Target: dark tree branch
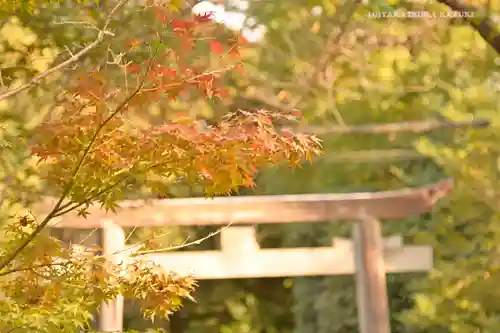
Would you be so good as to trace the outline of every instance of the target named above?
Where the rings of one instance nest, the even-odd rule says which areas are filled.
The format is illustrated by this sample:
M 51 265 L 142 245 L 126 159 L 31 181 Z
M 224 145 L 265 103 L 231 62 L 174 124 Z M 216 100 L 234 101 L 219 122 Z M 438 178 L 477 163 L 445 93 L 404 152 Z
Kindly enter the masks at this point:
M 500 56 L 500 29 L 496 23 L 489 17 L 485 15 L 486 9 L 476 7 L 464 2 L 463 0 L 438 0 L 438 2 L 444 4 L 454 11 L 465 12 L 472 12 L 475 14 L 474 17 L 466 18 L 467 21 L 482 37 L 496 52 Z
M 456 122 L 448 122 L 432 120 L 426 121 L 414 121 L 400 122 L 381 124 L 369 124 L 354 126 L 344 126 L 332 125 L 327 127 L 325 126 L 306 126 L 298 128 L 299 131 L 311 134 L 322 135 L 336 135 L 359 134 L 383 134 L 407 132 L 414 133 L 426 133 L 446 129 L 475 128 L 485 128 L 490 126 L 490 122 L 487 120 L 479 120 Z
M 417 151 L 409 149 L 382 149 L 378 150 L 365 150 L 349 151 L 337 152 L 333 154 L 327 154 L 321 157 L 321 159 L 330 163 L 347 163 L 351 164 L 362 163 L 384 163 L 400 161 L 419 160 L 429 158 L 426 156 L 418 153 Z

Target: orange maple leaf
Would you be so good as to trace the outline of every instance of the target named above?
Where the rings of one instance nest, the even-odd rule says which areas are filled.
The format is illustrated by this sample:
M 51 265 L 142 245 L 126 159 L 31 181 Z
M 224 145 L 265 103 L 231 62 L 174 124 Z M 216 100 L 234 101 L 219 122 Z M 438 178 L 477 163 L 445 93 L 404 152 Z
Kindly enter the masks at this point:
M 211 52 L 215 53 L 216 54 L 220 54 L 225 52 L 226 51 L 223 44 L 215 40 L 212 40 L 210 43 L 210 48 Z

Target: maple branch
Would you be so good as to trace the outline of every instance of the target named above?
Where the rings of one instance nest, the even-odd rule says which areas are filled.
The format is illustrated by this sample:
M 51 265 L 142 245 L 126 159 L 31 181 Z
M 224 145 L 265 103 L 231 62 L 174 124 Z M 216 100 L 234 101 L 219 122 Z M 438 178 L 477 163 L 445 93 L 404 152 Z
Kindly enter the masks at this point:
M 110 12 L 108 16 L 102 29 L 98 29 L 99 31 L 97 38 L 92 42 L 75 54 L 71 55 L 71 57 L 55 66 L 35 76 L 28 82 L 16 88 L 10 89 L 0 94 L 0 101 L 6 99 L 19 93 L 32 88 L 39 84 L 39 81 L 64 68 L 69 66 L 77 61 L 83 56 L 93 49 L 103 41 L 106 35 L 115 36 L 112 32 L 108 31 L 107 29 L 111 21 L 112 17 L 116 12 L 118 10 L 130 0 L 121 0 Z
M 9 270 L 5 270 L 0 272 L 0 276 L 5 276 L 11 274 L 20 272 L 33 270 L 39 268 L 43 268 L 57 266 L 65 266 L 73 262 L 68 260 L 69 261 L 61 262 L 56 262 L 33 265 L 28 267 L 17 267 Z
M 186 240 L 181 244 L 152 250 L 136 251 L 129 256 L 133 257 L 137 257 L 155 253 L 173 251 L 185 248 L 194 245 L 198 245 L 207 240 L 219 234 L 230 226 L 231 222 L 226 225 L 214 231 L 203 237 L 190 242 Z M 58 266 L 66 266 L 70 264 L 76 264 L 81 261 L 80 266 L 85 264 L 81 262 L 89 258 L 74 258 L 70 259 L 67 259 L 62 262 L 54 262 L 35 265 L 27 267 L 16 267 L 9 270 L 0 271 L 0 276 L 4 276 L 15 273 L 26 271 L 32 271 L 39 268 L 44 268 Z M 143 241 L 106 255 L 97 255 L 93 256 L 93 260 L 106 257 L 104 256 L 114 255 L 133 250 L 141 244 L 161 236 L 155 235 Z
M 454 11 L 465 12 L 472 12 L 474 16 L 465 18 L 466 20 L 497 53 L 500 56 L 500 30 L 498 26 L 489 16 L 484 13 L 487 9 L 483 8 L 479 8 L 469 4 L 461 0 L 439 0 L 437 1 L 447 6 Z
M 446 129 L 475 128 L 488 128 L 491 124 L 489 120 L 479 120 L 455 122 L 447 122 L 432 120 L 427 120 L 425 121 L 416 121 L 398 122 L 382 124 L 369 124 L 353 126 L 340 126 L 336 125 L 322 126 L 307 126 L 299 127 L 298 130 L 311 134 L 322 135 L 333 135 L 364 134 L 384 134 L 408 132 L 413 133 L 426 133 Z
M 61 205 L 57 213 L 53 215 L 53 218 L 64 215 L 94 200 L 100 196 L 106 193 L 114 188 L 119 185 L 129 177 L 130 176 L 126 176 L 125 178 L 118 181 L 99 191 L 95 194 L 79 202 L 69 202 L 65 205 Z
M 2 259 L 0 265 L 0 271 L 1 271 L 24 250 L 55 216 L 60 210 L 61 204 L 74 186 L 75 179 L 83 164 L 89 152 L 103 128 L 140 92 L 151 69 L 152 65 L 152 61 L 150 61 L 141 81 L 137 88 L 121 103 L 115 109 L 99 126 L 85 149 L 72 174 L 69 182 L 59 199 L 51 211 L 29 236 L 28 236 L 18 248 L 9 255 Z M 151 60 L 155 58 L 159 50 L 161 43 L 158 43 Z M 123 0 L 119 3 L 124 3 L 129 0 Z
M 27 328 L 30 326 L 22 325 L 24 326 L 17 326 L 12 328 L 5 332 L 7 333 L 11 333 L 17 330 Z
M 70 212 L 92 201 L 111 190 L 117 186 L 121 184 L 132 176 L 136 176 L 136 174 L 132 172 L 132 168 L 126 171 L 128 173 L 124 177 L 99 191 L 91 196 L 90 196 L 84 200 L 77 202 L 69 202 L 61 206 L 59 210 L 53 217 L 61 216 Z M 166 161 L 162 161 L 151 166 L 144 170 L 143 173 L 150 171 L 166 163 Z
M 60 206 L 58 212 L 51 217 L 57 217 L 68 213 L 92 201 L 102 195 L 111 190 L 122 183 L 130 177 L 132 169 L 130 169 L 125 177 L 102 189 L 95 194 L 89 197 L 84 200 L 77 202 L 69 202 L 65 204 Z M 195 80 L 200 77 L 207 75 L 211 75 L 221 73 L 231 68 L 232 67 L 228 67 L 220 70 L 216 70 L 209 72 L 200 74 L 192 77 L 185 81 L 188 82 Z M 153 165 L 144 171 L 145 172 L 149 171 L 165 163 L 161 162 Z M 142 89 L 135 95 L 138 95 L 148 90 L 149 89 Z M 169 86 L 173 86 L 173 84 Z
M 184 248 L 193 245 L 198 245 L 202 243 L 204 241 L 220 233 L 231 225 L 231 222 L 226 225 L 213 232 L 212 232 L 207 235 L 203 237 L 190 242 L 185 241 L 181 244 L 176 246 L 172 246 L 164 248 L 158 249 L 139 251 L 135 252 L 132 256 L 143 256 L 149 254 L 157 253 L 162 252 L 172 251 Z M 117 252 L 116 253 L 122 252 L 127 250 L 122 250 Z

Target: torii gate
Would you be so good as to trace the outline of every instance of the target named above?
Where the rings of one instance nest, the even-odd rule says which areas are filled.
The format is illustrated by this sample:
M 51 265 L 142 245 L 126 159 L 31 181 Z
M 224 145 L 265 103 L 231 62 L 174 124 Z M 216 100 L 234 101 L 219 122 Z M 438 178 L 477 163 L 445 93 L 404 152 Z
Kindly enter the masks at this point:
M 433 263 L 432 247 L 424 246 L 403 246 L 401 236 L 382 238 L 380 220 L 399 219 L 417 215 L 430 211 L 436 202 L 451 190 L 452 181 L 447 180 L 429 186 L 393 191 L 366 193 L 253 196 L 227 197 L 211 199 L 196 198 L 142 201 L 125 201 L 120 203 L 118 214 L 107 213 L 96 206 L 91 207 L 86 219 L 71 213 L 54 219 L 51 226 L 57 228 L 103 228 L 102 248 L 105 254 L 114 254 L 126 248 L 124 227 L 150 227 L 164 225 L 222 225 L 231 222 L 232 225 L 307 222 L 317 222 L 333 220 L 353 220 L 353 240 L 334 239 L 331 247 L 296 248 L 290 249 L 259 249 L 252 227 L 232 226 L 221 232 L 221 251 L 197 251 L 161 253 L 147 255 L 143 257 L 180 274 L 189 274 L 198 279 L 250 278 L 356 274 L 356 287 L 360 328 L 360 333 L 390 333 L 388 298 L 385 273 L 421 271 L 431 270 Z M 112 302 L 102 305 L 99 325 L 101 331 L 114 332 L 123 331 L 123 297 L 118 297 Z M 52 206 L 48 201 L 35 210 L 43 214 Z M 120 255 L 115 255 L 109 259 L 120 263 L 124 254 L 123 250 Z

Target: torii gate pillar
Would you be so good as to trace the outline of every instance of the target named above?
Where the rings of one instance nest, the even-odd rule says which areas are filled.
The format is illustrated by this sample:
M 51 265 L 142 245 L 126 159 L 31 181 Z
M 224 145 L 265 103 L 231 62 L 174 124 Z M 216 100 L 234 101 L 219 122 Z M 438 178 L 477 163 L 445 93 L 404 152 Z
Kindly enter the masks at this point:
M 384 260 L 384 247 L 380 221 L 368 215 L 362 215 L 353 225 L 352 231 L 354 244 L 354 250 L 356 270 L 356 292 L 358 312 L 359 330 L 360 333 L 390 333 L 390 321 L 387 286 L 386 279 L 386 272 Z

